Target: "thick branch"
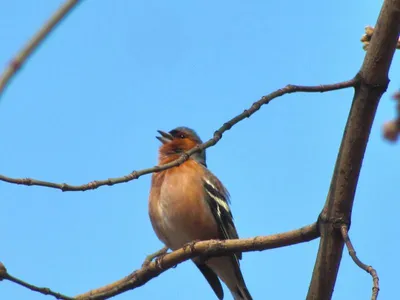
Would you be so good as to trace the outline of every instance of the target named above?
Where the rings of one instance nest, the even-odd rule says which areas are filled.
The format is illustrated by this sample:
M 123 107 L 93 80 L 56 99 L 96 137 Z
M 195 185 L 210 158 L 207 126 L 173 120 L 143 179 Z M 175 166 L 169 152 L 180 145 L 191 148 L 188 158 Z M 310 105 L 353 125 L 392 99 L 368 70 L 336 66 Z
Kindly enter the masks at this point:
M 286 87 L 277 90 L 266 96 L 264 96 L 258 101 L 252 104 L 250 108 L 223 124 L 214 134 L 213 138 L 183 154 L 179 159 L 164 165 L 131 172 L 130 174 L 120 177 L 93 181 L 89 183 L 81 185 L 72 185 L 64 183 L 55 183 L 28 178 L 11 178 L 0 174 L 0 181 L 4 181 L 10 183 L 31 186 L 40 186 L 58 189 L 65 191 L 84 191 L 98 188 L 98 187 L 107 185 L 111 186 L 115 184 L 124 183 L 137 179 L 143 175 L 149 174 L 155 172 L 159 172 L 179 165 L 184 162 L 193 154 L 215 145 L 222 137 L 223 133 L 229 130 L 233 126 L 246 118 L 248 118 L 257 111 L 264 105 L 269 103 L 272 100 L 286 94 L 298 92 L 325 92 L 352 87 L 356 84 L 353 78 L 352 80 L 334 84 L 315 86 L 305 86 L 287 85 Z
M 363 159 L 375 113 L 380 99 L 388 84 L 388 72 L 395 50 L 399 34 L 400 14 L 400 0 L 385 0 L 363 64 L 357 76 L 359 82 L 356 87 L 352 105 L 341 144 L 326 202 L 320 216 L 320 229 L 321 237 L 319 249 L 307 298 L 308 300 L 315 299 L 331 299 L 341 259 L 344 244 L 339 230 L 340 226 L 334 224 L 350 224 L 351 214 L 356 188 Z
M 356 252 L 351 242 L 350 238 L 348 234 L 348 226 L 343 224 L 340 229 L 341 230 L 341 234 L 344 241 L 348 250 L 350 256 L 355 263 L 362 269 L 371 275 L 373 280 L 373 284 L 371 300 L 376 300 L 378 296 L 379 290 L 379 279 L 376 271 L 372 266 L 368 266 L 361 262 L 359 258 L 357 257 Z
M 22 66 L 33 52 L 37 49 L 40 44 L 49 34 L 61 21 L 79 2 L 78 0 L 67 0 L 54 14 L 47 22 L 35 35 L 26 45 L 16 56 L 9 64 L 8 68 L 3 73 L 0 78 L 0 98 L 5 88 L 10 80 Z

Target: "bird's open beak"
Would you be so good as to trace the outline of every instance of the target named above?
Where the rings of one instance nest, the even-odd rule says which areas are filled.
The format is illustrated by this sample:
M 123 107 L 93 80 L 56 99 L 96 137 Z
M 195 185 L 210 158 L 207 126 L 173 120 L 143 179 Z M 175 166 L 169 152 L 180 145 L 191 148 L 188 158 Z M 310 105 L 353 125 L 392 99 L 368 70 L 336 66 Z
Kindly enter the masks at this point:
M 159 130 L 156 131 L 162 136 L 156 136 L 156 137 L 161 143 L 165 144 L 171 142 L 173 138 L 173 136 L 169 133 Z

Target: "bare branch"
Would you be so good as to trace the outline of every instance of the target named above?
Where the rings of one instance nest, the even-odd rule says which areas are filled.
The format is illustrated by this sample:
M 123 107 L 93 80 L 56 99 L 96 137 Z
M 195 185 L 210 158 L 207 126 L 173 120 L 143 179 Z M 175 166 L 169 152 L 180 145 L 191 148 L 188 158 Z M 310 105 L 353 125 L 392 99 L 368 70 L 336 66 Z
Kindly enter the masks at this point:
M 7 68 L 4 72 L 0 77 L 0 98 L 10 80 L 22 66 L 26 61 L 29 56 L 36 50 L 39 45 L 60 22 L 79 2 L 78 0 L 67 0 L 54 14 L 47 22 L 32 38 L 20 52 L 16 56 L 9 64 Z
M 0 262 L 0 281 L 3 280 L 8 280 L 24 287 L 33 291 L 35 291 L 44 295 L 50 295 L 56 298 L 57 299 L 69 300 L 73 300 L 74 298 L 69 297 L 65 295 L 55 292 L 48 288 L 34 286 L 17 278 L 10 275 L 7 271 L 4 265 Z
M 349 252 L 349 254 L 355 263 L 362 269 L 371 275 L 373 280 L 373 284 L 371 300 L 376 300 L 379 292 L 379 279 L 376 271 L 372 266 L 368 266 L 361 262 L 357 256 L 348 234 L 348 226 L 344 224 L 342 224 L 340 228 L 342 237 L 346 245 Z
M 380 98 L 385 91 L 389 82 L 388 73 L 398 40 L 400 28 L 400 0 L 385 0 L 382 7 L 364 62 L 358 74 L 359 83 L 355 88 L 355 92 L 351 109 L 345 129 L 333 174 L 330 187 L 324 207 L 320 215 L 319 229 L 321 236 L 319 248 L 311 282 L 306 300 L 331 299 L 339 268 L 344 245 L 340 232 L 335 224 L 350 224 L 355 193 L 363 159 L 375 114 Z
M 324 92 L 337 90 L 356 86 L 356 79 L 355 79 L 334 84 L 315 86 L 306 86 L 288 85 L 285 87 L 277 90 L 263 97 L 258 101 L 253 103 L 251 107 L 225 123 L 215 132 L 213 137 L 206 142 L 193 148 L 189 151 L 185 152 L 181 157 L 174 161 L 163 165 L 131 172 L 131 173 L 121 177 L 93 181 L 82 185 L 72 185 L 65 183 L 56 183 L 28 178 L 11 178 L 0 174 L 0 181 L 4 181 L 10 183 L 31 186 L 40 186 L 58 189 L 64 191 L 83 191 L 95 189 L 101 186 L 109 185 L 110 186 L 117 184 L 124 183 L 137 179 L 143 175 L 162 171 L 179 165 L 189 159 L 190 155 L 208 148 L 215 145 L 222 137 L 223 133 L 227 131 L 236 124 L 252 115 L 264 105 L 269 103 L 272 100 L 283 95 L 298 92 Z

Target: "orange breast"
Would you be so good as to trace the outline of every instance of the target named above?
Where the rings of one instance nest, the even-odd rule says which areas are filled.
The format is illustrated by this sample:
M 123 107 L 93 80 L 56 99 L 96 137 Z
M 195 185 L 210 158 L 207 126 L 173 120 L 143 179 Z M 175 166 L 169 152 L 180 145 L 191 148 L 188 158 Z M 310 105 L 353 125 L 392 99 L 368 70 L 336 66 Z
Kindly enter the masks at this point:
M 204 240 L 218 238 L 218 228 L 215 220 L 204 198 L 204 193 L 202 180 L 203 168 L 191 159 L 180 166 L 153 175 L 153 181 L 158 188 L 151 191 L 149 202 L 149 212 L 153 227 L 159 237 L 166 245 L 172 249 L 176 249 L 181 247 L 185 244 L 194 240 Z

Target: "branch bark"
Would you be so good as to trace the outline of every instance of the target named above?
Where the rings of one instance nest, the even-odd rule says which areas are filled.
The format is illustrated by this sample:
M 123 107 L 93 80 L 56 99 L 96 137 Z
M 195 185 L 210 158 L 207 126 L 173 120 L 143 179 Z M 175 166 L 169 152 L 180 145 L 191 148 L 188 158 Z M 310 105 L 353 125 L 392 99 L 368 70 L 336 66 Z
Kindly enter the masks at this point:
M 362 163 L 370 132 L 380 98 L 385 91 L 389 82 L 388 75 L 389 68 L 394 54 L 399 34 L 400 14 L 400 0 L 385 0 L 380 13 L 367 53 L 360 71 L 356 77 L 357 83 L 351 109 L 345 129 L 326 202 L 319 219 L 319 227 L 321 235 L 319 249 L 307 297 L 308 300 L 315 299 L 327 300 L 331 298 L 341 260 L 344 243 L 340 231 L 340 225 L 345 224 L 349 226 L 351 221 L 351 213 L 357 184 Z

